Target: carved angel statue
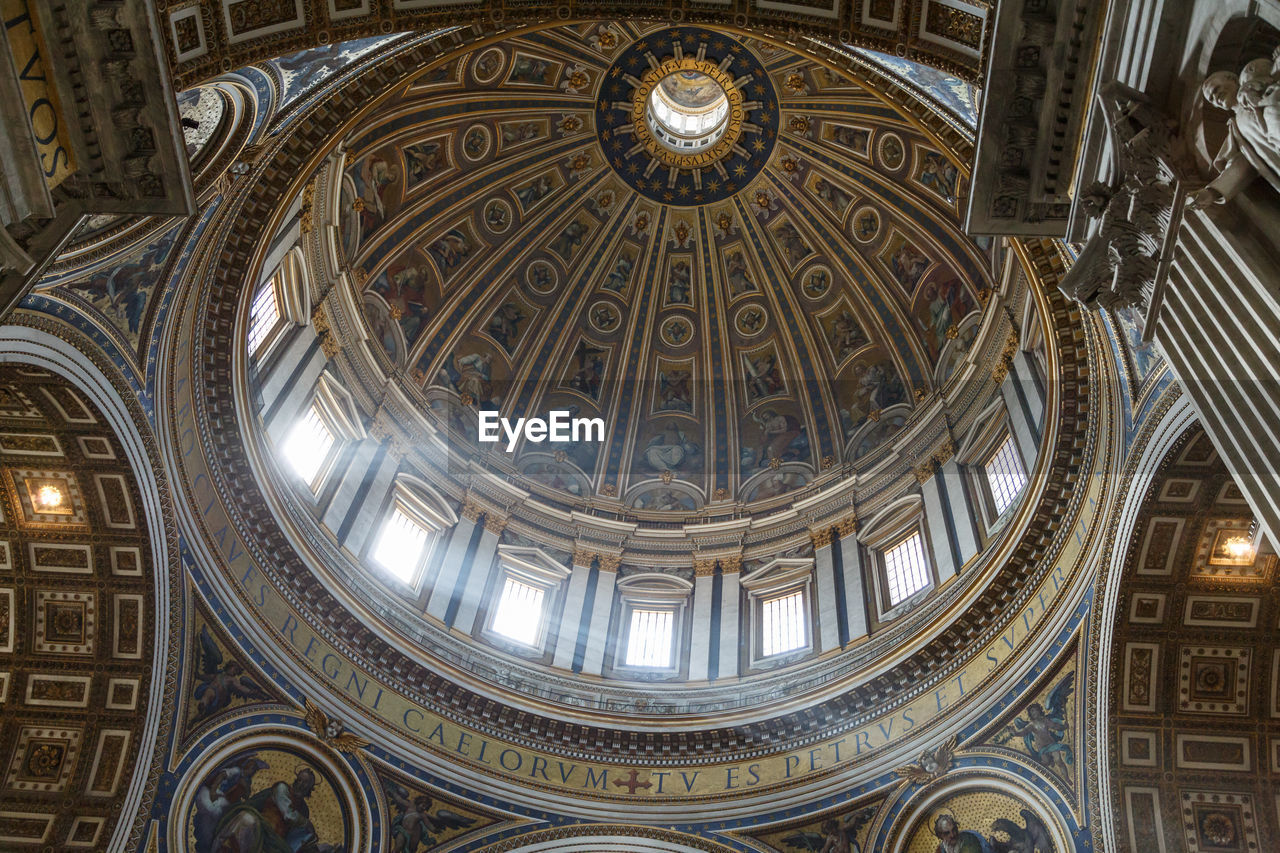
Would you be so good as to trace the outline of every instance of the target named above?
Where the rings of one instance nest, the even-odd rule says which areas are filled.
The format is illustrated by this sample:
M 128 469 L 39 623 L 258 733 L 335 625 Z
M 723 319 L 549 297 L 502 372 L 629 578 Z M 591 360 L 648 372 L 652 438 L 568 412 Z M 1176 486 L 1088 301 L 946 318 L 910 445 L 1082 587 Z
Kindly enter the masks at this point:
M 324 742 L 333 749 L 342 752 L 351 752 L 368 745 L 370 742 L 347 731 L 341 721 L 329 718 L 326 714 L 308 699 L 305 706 L 305 720 L 309 728 Z
M 1202 85 L 1203 98 L 1212 105 L 1233 115 L 1228 121 L 1228 135 L 1213 164 L 1219 174 L 1209 185 L 1189 197 L 1188 205 L 1200 209 L 1229 200 L 1260 175 L 1280 192 L 1280 48 L 1270 59 L 1261 58 L 1249 62 L 1238 75 L 1224 70 L 1210 75 Z
M 864 853 L 861 845 L 857 838 L 858 833 L 866 823 L 870 821 L 876 811 L 876 806 L 869 806 L 848 814 L 841 818 L 830 818 L 823 822 L 820 832 L 798 831 L 782 839 L 783 843 L 792 849 L 808 851 L 815 853 Z
M 926 784 L 944 775 L 951 767 L 954 754 L 958 745 L 958 735 L 953 735 L 948 741 L 930 750 L 924 750 L 917 764 L 908 764 L 894 770 L 902 778 L 914 784 Z

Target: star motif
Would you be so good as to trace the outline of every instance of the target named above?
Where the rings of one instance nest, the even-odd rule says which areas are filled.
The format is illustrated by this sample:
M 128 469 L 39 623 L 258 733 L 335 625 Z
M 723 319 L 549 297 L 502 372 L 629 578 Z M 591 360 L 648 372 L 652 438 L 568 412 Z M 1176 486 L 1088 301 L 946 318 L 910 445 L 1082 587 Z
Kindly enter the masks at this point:
M 679 195 L 683 198 L 687 197 L 690 192 L 690 188 L 686 185 L 681 184 L 677 189 Z
M 765 89 L 763 85 L 759 83 L 755 83 L 752 88 L 753 93 L 757 95 L 764 95 Z
M 673 201 L 673 194 L 669 191 L 665 191 L 663 194 L 663 200 L 669 202 Z
M 713 192 L 717 192 L 720 185 L 718 180 L 712 180 L 709 184 L 709 189 Z
M 743 177 L 746 171 L 745 166 L 740 164 L 735 167 L 733 171 L 736 177 Z
M 610 76 L 615 78 L 621 75 L 622 72 L 620 67 L 615 66 L 610 72 Z
M 758 138 L 753 141 L 752 145 L 756 152 L 760 152 L 764 150 L 765 144 L 763 140 Z

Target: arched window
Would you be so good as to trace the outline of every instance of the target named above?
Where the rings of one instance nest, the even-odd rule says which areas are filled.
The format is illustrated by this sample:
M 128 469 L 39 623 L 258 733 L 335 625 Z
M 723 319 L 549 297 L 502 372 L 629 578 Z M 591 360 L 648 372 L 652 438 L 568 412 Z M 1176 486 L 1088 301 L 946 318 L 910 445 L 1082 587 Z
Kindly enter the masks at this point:
M 307 322 L 309 301 L 306 284 L 306 264 L 300 248 L 295 247 L 284 258 L 275 272 L 255 292 L 250 304 L 247 349 L 250 356 L 259 361 L 263 360 L 283 336 L 290 323 L 303 323 Z
M 689 582 L 674 576 L 656 573 L 645 573 L 624 578 L 618 582 L 620 604 L 620 642 L 615 661 L 615 668 L 624 670 L 677 673 L 681 666 L 681 638 L 683 634 L 685 614 L 692 587 Z
M 747 595 L 748 606 L 746 610 L 747 635 L 750 639 L 751 666 L 809 651 L 813 648 L 812 584 L 813 578 L 813 558 L 776 558 L 743 577 L 741 583 Z
M 937 578 L 925 525 L 923 501 L 920 496 L 910 496 L 894 503 L 869 520 L 858 537 L 869 553 L 870 580 L 878 622 L 895 618 L 917 602 L 924 593 L 936 585 Z
M 346 442 L 363 438 L 365 431 L 349 393 L 326 373 L 319 377 L 311 402 L 304 410 L 300 418 L 286 434 L 280 446 L 281 454 L 314 495 L 318 494 L 341 449 Z
M 416 588 L 422 578 L 424 571 L 442 540 L 444 534 L 457 520 L 455 514 L 433 489 L 415 478 L 401 475 L 392 487 L 390 502 L 377 536 L 369 552 L 368 560 L 377 568 L 395 581 Z
M 570 573 L 569 569 L 537 547 L 498 545 L 498 571 L 492 601 L 485 623 L 485 632 L 504 646 L 516 645 L 516 651 L 544 652 L 551 613 Z
M 957 451 L 957 462 L 963 466 L 969 493 L 974 496 L 977 506 L 974 512 L 981 527 L 988 537 L 1004 523 L 1004 515 L 1017 504 L 1017 499 L 1028 481 L 1028 474 L 1009 422 L 1009 413 L 1003 400 L 997 398 L 980 416 Z

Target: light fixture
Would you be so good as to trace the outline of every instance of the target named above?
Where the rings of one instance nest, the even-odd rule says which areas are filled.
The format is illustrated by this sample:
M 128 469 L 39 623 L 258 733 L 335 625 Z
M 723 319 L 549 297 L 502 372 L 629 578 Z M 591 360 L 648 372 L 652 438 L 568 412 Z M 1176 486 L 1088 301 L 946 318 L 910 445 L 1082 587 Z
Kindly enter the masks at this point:
M 1252 560 L 1255 555 L 1255 543 L 1258 527 L 1258 523 L 1255 518 L 1250 524 L 1246 535 L 1238 535 L 1227 538 L 1223 543 L 1223 550 L 1227 556 L 1236 561 Z
M 44 510 L 53 510 L 61 507 L 65 499 L 62 490 L 54 485 L 46 484 L 39 487 L 36 498 L 39 507 Z

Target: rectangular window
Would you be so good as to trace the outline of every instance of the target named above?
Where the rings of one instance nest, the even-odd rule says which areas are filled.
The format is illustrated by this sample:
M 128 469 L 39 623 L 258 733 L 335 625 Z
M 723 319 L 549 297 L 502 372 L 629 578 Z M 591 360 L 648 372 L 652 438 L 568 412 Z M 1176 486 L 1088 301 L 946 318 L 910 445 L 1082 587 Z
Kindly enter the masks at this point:
M 918 530 L 884 553 L 887 587 L 890 607 L 895 606 L 926 587 L 929 582 L 927 565 L 924 553 L 922 539 Z
M 532 647 L 538 643 L 542 621 L 545 590 L 508 576 L 505 581 L 492 622 L 492 630 L 503 637 Z
M 398 505 L 384 523 L 372 556 L 373 561 L 402 582 L 412 583 L 423 556 L 430 533 L 427 529 L 410 518 Z
M 297 423 L 289 434 L 284 446 L 284 455 L 295 470 L 313 490 L 316 485 L 316 480 L 336 440 L 334 435 L 315 405 L 312 405 L 303 419 Z
M 804 608 L 805 597 L 802 591 L 797 591 L 763 600 L 761 604 L 761 621 L 762 635 L 761 656 L 768 657 L 802 648 L 806 645 Z
M 627 666 L 644 667 L 671 667 L 671 659 L 673 623 L 673 612 L 669 610 L 638 609 L 631 610 L 630 628 L 626 660 Z
M 1000 516 L 1012 503 L 1027 481 L 1026 474 L 1014 443 L 1013 437 L 1009 435 L 987 461 L 984 466 L 993 501 L 996 517 Z
M 248 353 L 254 356 L 281 319 L 274 278 L 266 284 L 255 296 L 251 306 L 250 321 L 248 336 Z

